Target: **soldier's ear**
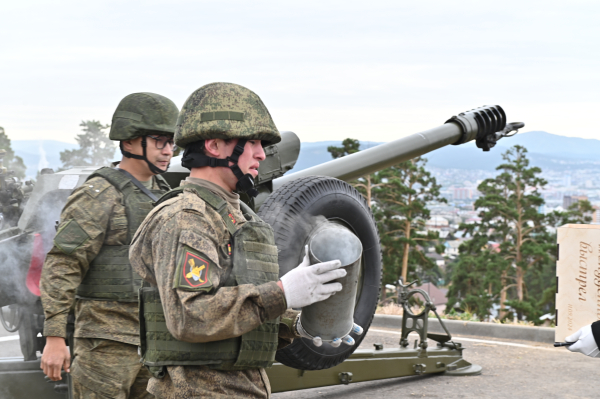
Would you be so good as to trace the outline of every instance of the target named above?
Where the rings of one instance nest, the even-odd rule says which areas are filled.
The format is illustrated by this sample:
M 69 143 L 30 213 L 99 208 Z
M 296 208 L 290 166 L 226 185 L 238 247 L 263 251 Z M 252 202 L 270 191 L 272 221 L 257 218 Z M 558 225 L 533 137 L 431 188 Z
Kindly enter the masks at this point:
M 219 139 L 209 139 L 205 140 L 205 152 L 207 156 L 212 157 L 219 158 L 221 154 L 222 156 L 223 154 L 224 146 L 225 142 L 223 140 Z
M 133 140 L 124 140 L 122 141 L 121 142 L 122 148 L 126 151 L 131 152 L 133 149 Z

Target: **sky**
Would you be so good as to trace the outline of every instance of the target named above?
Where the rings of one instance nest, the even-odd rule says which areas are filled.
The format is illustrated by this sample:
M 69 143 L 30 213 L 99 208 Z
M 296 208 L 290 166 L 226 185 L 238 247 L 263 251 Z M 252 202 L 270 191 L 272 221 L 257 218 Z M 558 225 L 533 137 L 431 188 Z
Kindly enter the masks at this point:
M 205 84 L 221 80 L 240 84 L 256 92 L 267 105 L 279 130 L 293 130 L 305 142 L 351 138 L 373 141 L 389 141 L 441 125 L 453 115 L 482 105 L 497 104 L 504 108 L 508 121 L 524 121 L 526 131 L 540 130 L 565 136 L 599 138 L 596 116 L 600 108 L 600 1 L 508 1 L 497 2 L 434 0 L 421 2 L 396 0 L 390 1 L 224 1 L 45 1 L 23 0 L 0 2 L 0 124 L 12 140 L 34 140 L 51 139 L 74 143 L 81 120 L 98 120 L 108 125 L 119 100 L 130 93 L 144 91 L 162 94 L 181 107 L 190 93 Z

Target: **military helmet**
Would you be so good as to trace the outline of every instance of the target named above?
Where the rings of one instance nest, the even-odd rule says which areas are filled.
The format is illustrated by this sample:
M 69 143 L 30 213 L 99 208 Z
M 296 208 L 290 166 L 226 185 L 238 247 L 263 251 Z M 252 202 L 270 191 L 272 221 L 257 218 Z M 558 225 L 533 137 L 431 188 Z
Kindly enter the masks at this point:
M 113 115 L 109 138 L 116 141 L 129 140 L 134 138 L 153 134 L 164 135 L 174 135 L 175 125 L 179 111 L 176 105 L 169 99 L 155 93 L 132 93 L 122 99 Z
M 185 102 L 177 120 L 174 141 L 178 146 L 183 147 L 192 142 L 209 139 L 232 139 L 237 138 L 250 140 L 252 139 L 265 141 L 267 145 L 281 142 L 281 136 L 275 125 L 269 112 L 259 96 L 247 88 L 236 84 L 219 82 L 203 86 L 191 94 Z

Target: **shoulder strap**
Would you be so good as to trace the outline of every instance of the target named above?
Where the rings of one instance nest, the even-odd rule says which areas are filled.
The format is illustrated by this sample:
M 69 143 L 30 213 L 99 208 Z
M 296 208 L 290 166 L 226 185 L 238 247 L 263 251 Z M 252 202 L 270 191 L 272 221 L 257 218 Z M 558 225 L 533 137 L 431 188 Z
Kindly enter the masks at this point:
M 177 196 L 182 193 L 184 188 L 183 186 L 179 186 L 179 187 L 172 189 L 166 193 L 161 196 L 154 204 L 155 207 L 168 200 Z
M 113 185 L 116 188 L 120 191 L 131 181 L 124 176 L 115 169 L 110 167 L 101 167 L 95 171 L 87 177 L 86 181 L 98 176 L 103 178 Z
M 253 209 L 244 202 L 240 200 L 240 207 L 243 213 L 247 214 L 253 217 L 257 217 L 257 216 Z
M 156 179 L 156 181 L 160 189 L 165 191 L 169 191 L 171 188 L 170 186 L 163 176 L 159 175 L 154 175 L 154 179 Z
M 229 232 L 233 235 L 237 230 L 233 217 L 227 210 L 227 202 L 209 190 L 203 187 L 190 183 L 186 183 L 186 184 L 171 190 L 163 195 L 161 198 L 156 201 L 154 205 L 157 206 L 166 201 L 179 195 L 187 188 L 192 189 L 198 196 L 219 213 Z
M 138 181 L 137 179 L 128 172 L 122 169 L 118 168 L 103 167 L 90 174 L 86 180 L 86 181 L 98 176 L 102 177 L 108 181 L 120 191 L 122 192 L 126 185 L 130 183 L 134 184 L 138 188 L 153 201 L 155 201 L 159 199 Z
M 223 199 L 206 188 L 202 187 L 198 185 L 188 183 L 180 187 L 193 189 L 201 199 L 202 199 L 209 205 L 219 213 L 227 228 L 229 232 L 233 235 L 237 230 L 235 224 L 237 223 L 231 214 L 227 211 L 227 202 Z
M 135 177 L 125 170 L 118 168 L 120 169 L 116 169 L 131 180 L 130 181 L 155 203 L 158 199 L 155 195 L 140 182 Z

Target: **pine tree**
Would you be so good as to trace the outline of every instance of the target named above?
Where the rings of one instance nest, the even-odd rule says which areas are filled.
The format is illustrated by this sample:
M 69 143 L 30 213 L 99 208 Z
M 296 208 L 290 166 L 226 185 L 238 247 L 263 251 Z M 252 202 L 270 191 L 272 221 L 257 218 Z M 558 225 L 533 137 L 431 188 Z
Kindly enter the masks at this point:
M 9 171 L 13 171 L 15 176 L 24 180 L 26 171 L 26 167 L 22 158 L 15 155 L 11 145 L 11 141 L 6 134 L 4 128 L 0 127 L 0 148 L 6 151 L 4 156 L 3 165 L 0 165 L 6 167 Z
M 376 174 L 368 174 L 363 177 L 349 183 L 359 190 L 365 197 L 370 208 L 371 207 L 372 199 L 372 190 L 380 185 Z M 360 142 L 355 139 L 347 138 L 342 143 L 342 147 L 328 146 L 327 149 L 331 154 L 334 159 L 340 158 L 347 155 L 353 154 L 360 151 Z
M 342 143 L 342 147 L 330 146 L 327 147 L 327 151 L 330 152 L 333 158 L 337 159 L 360 151 L 360 144 L 359 140 L 354 139 L 350 138 L 346 138 Z
M 76 138 L 80 148 L 71 150 L 65 150 L 60 153 L 60 158 L 64 168 L 70 168 L 76 166 L 101 166 L 106 164 L 113 159 L 115 150 L 115 144 L 109 139 L 107 134 L 104 130 L 110 127 L 107 125 L 103 125 L 98 121 L 93 120 L 89 121 L 82 121 L 80 125 L 82 128 L 83 133 L 78 134 Z
M 523 315 L 530 314 L 538 300 L 528 296 L 526 276 L 541 272 L 544 265 L 550 261 L 553 245 L 548 238 L 545 215 L 537 211 L 545 203 L 539 191 L 547 182 L 539 176 L 541 169 L 537 167 L 530 167 L 525 148 L 517 145 L 506 151 L 502 156 L 505 162 L 496 168 L 501 173 L 494 178 L 484 180 L 477 188 L 483 195 L 474 203 L 482 222 L 462 227 L 473 237 L 476 244 L 459 256 L 464 259 L 474 255 L 480 245 L 485 241 L 494 241 L 499 243 L 499 258 L 486 260 L 484 254 L 479 255 L 477 262 L 489 262 L 489 266 L 485 270 L 487 280 L 498 279 L 500 283 L 498 295 L 501 309 L 500 318 L 507 315 L 506 306 L 512 307 L 521 319 Z M 455 295 L 461 283 L 461 273 L 456 270 L 451 283 L 458 285 L 451 291 Z M 513 293 L 509 301 L 509 289 Z M 462 259 L 458 262 L 459 268 L 462 263 Z
M 547 245 L 549 257 L 538 266 L 530 269 L 526 272 L 524 280 L 527 291 L 527 295 L 524 302 L 519 303 L 507 302 L 517 309 L 527 317 L 527 319 L 538 324 L 542 322 L 538 318 L 544 314 L 555 312 L 556 278 L 556 228 L 565 224 L 589 224 L 593 220 L 591 215 L 594 210 L 591 204 L 588 200 L 581 200 L 571 205 L 567 210 L 561 212 L 555 211 L 546 215 L 546 234 L 539 237 L 544 239 Z
M 440 190 L 441 186 L 437 184 L 436 179 L 425 169 L 426 159 L 419 157 L 380 171 L 377 175 L 382 185 L 374 190 L 374 195 L 377 206 L 375 213 L 378 224 L 383 250 L 384 272 L 384 282 L 388 283 L 395 282 L 400 277 L 406 282 L 416 278 L 420 280 L 428 277 L 435 281 L 439 278 L 440 272 L 435 262 L 424 254 L 427 247 L 436 244 L 439 237 L 439 233 L 429 232 L 422 234 L 417 233 L 424 229 L 425 222 L 430 218 L 430 212 L 425 203 L 433 201 L 446 202 L 445 198 L 440 196 Z M 440 253 L 442 249 L 439 244 L 436 249 Z
M 489 316 L 492 305 L 499 301 L 499 294 L 502 288 L 501 283 L 501 274 L 509 265 L 499 252 L 497 248 L 489 243 L 488 235 L 476 233 L 473 238 L 461 244 L 459 248 L 460 254 L 456 261 L 448 267 L 447 272 L 450 277 L 451 282 L 448 293 L 448 309 L 456 308 L 461 311 L 474 313 L 482 319 Z

